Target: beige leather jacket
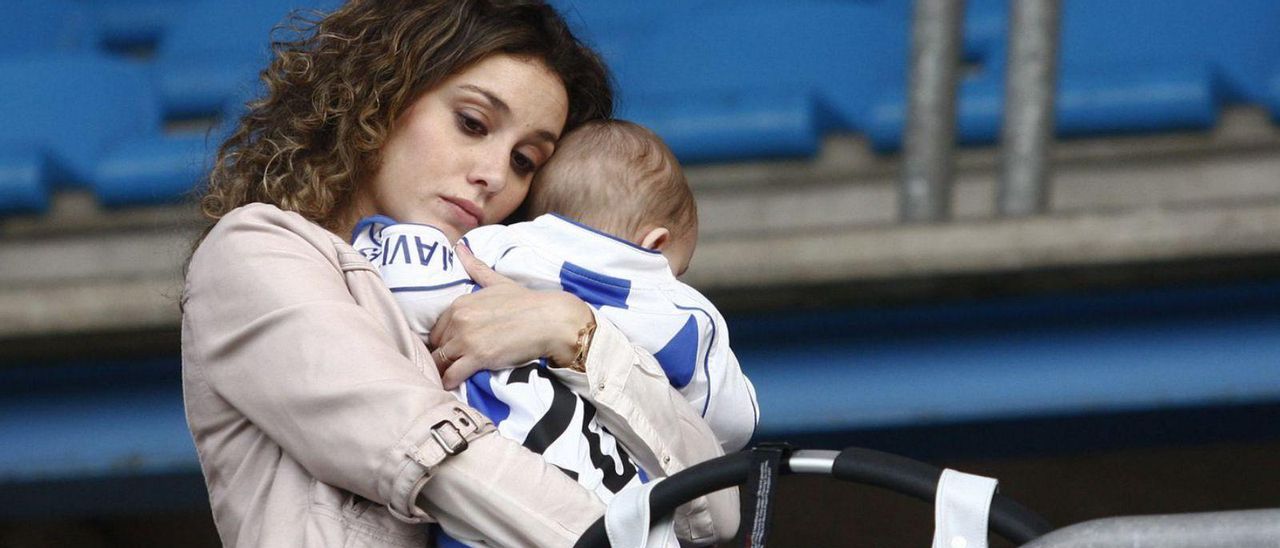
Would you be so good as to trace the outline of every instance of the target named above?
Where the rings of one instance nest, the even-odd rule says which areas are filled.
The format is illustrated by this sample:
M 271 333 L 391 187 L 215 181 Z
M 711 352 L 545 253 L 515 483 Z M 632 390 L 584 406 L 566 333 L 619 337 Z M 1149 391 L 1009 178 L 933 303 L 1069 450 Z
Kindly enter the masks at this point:
M 465 538 L 482 538 L 497 546 L 569 546 L 604 510 L 596 498 L 535 454 L 496 434 L 488 420 L 444 391 L 431 357 L 408 326 L 377 272 L 344 241 L 298 215 L 261 203 L 236 209 L 220 221 L 195 252 L 186 281 L 182 337 L 184 395 L 188 420 L 208 487 L 215 522 L 225 546 L 424 546 L 427 521 L 438 520 Z M 654 358 L 628 343 L 616 328 L 597 317 L 599 325 L 589 356 L 586 375 L 558 369 L 557 373 L 598 407 L 599 416 L 647 470 L 663 470 L 667 475 L 722 453 L 709 427 L 669 384 Z M 700 543 L 731 538 L 738 522 L 736 490 L 728 490 L 688 503 L 677 516 L 680 536 Z

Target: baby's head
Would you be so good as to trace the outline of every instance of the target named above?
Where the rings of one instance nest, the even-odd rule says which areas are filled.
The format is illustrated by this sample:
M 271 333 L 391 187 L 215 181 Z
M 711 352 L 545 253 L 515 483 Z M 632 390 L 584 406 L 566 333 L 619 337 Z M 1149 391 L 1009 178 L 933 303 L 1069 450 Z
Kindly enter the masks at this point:
M 548 213 L 557 213 L 645 248 L 660 251 L 668 260 L 674 273 L 680 276 L 688 266 L 696 244 L 698 224 L 696 202 L 676 158 L 658 136 L 642 126 L 621 120 L 587 122 L 559 140 L 555 154 L 539 171 L 531 187 L 528 203 L 530 217 Z

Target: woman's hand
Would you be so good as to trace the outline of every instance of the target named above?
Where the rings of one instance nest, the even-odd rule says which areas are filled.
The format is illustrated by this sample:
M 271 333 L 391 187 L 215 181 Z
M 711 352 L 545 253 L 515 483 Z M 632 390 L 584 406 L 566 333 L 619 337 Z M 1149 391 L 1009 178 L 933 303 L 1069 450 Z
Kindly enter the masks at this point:
M 492 269 L 474 256 L 465 245 L 456 245 L 455 249 L 458 259 L 470 276 L 482 289 L 459 298 L 443 312 L 430 332 L 432 355 L 440 371 L 445 389 L 454 389 L 478 370 L 491 370 L 513 367 L 544 356 L 560 364 L 572 362 L 579 331 L 592 320 L 591 310 L 584 302 L 565 292 L 534 291 L 523 287 Z

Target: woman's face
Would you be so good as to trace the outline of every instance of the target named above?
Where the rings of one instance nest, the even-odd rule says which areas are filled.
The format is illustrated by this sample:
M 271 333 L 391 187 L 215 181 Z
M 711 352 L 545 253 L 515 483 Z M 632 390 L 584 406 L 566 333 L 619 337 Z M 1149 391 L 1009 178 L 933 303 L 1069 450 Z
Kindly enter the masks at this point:
M 510 215 L 526 196 L 533 174 L 552 154 L 567 117 L 568 96 L 560 79 L 540 62 L 497 53 L 446 80 L 414 101 L 397 121 L 382 150 L 380 165 L 369 183 L 357 191 L 356 208 L 362 214 L 381 213 L 401 222 L 429 224 L 441 229 L 454 240 L 476 226 L 495 223 Z

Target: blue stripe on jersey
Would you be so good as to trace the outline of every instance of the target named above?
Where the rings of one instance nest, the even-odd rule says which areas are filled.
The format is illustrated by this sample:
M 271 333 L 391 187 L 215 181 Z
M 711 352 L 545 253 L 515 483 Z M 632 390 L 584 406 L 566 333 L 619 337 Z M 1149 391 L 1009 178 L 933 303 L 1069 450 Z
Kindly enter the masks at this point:
M 442 530 L 440 530 L 436 538 L 436 544 L 437 548 L 468 548 L 467 545 L 451 537 Z M 433 525 L 430 527 L 439 528 L 439 524 L 431 524 Z
M 354 242 L 360 232 L 366 228 L 369 228 L 369 238 L 374 241 L 378 241 L 374 232 L 374 225 L 378 224 L 385 225 L 391 225 L 396 224 L 395 220 L 389 217 L 382 215 L 373 215 L 360 219 L 352 230 L 351 241 Z
M 467 279 L 455 280 L 456 281 L 430 286 L 419 286 L 397 287 L 390 288 L 391 293 L 408 292 L 413 292 L 432 291 L 452 287 L 457 285 L 473 283 L 471 279 Z
M 684 325 L 661 350 L 654 353 L 655 357 L 668 377 L 670 384 L 677 389 L 687 386 L 693 377 L 698 362 L 699 331 L 696 318 L 689 314 L 687 321 Z
M 481 370 L 472 375 L 467 381 L 467 403 L 492 420 L 495 425 L 499 424 L 510 415 L 510 407 L 496 396 L 491 387 L 491 373 L 487 370 Z
M 649 477 L 647 473 L 637 464 L 637 472 L 639 479 L 642 484 L 649 482 Z
M 587 269 L 566 261 L 563 265 L 560 272 L 560 282 L 563 289 L 595 307 L 610 306 L 624 309 L 628 308 L 626 303 L 631 289 L 631 282 L 627 279 L 611 277 Z
M 707 395 L 701 415 L 705 417 L 712 395 L 712 385 L 709 370 L 709 354 L 716 343 L 717 329 L 714 317 L 709 313 L 702 309 L 697 307 L 687 307 L 672 303 L 676 308 L 681 310 L 701 312 L 707 319 L 711 329 L 711 335 L 708 341 L 708 347 L 703 362 L 704 374 L 708 380 L 707 387 Z

